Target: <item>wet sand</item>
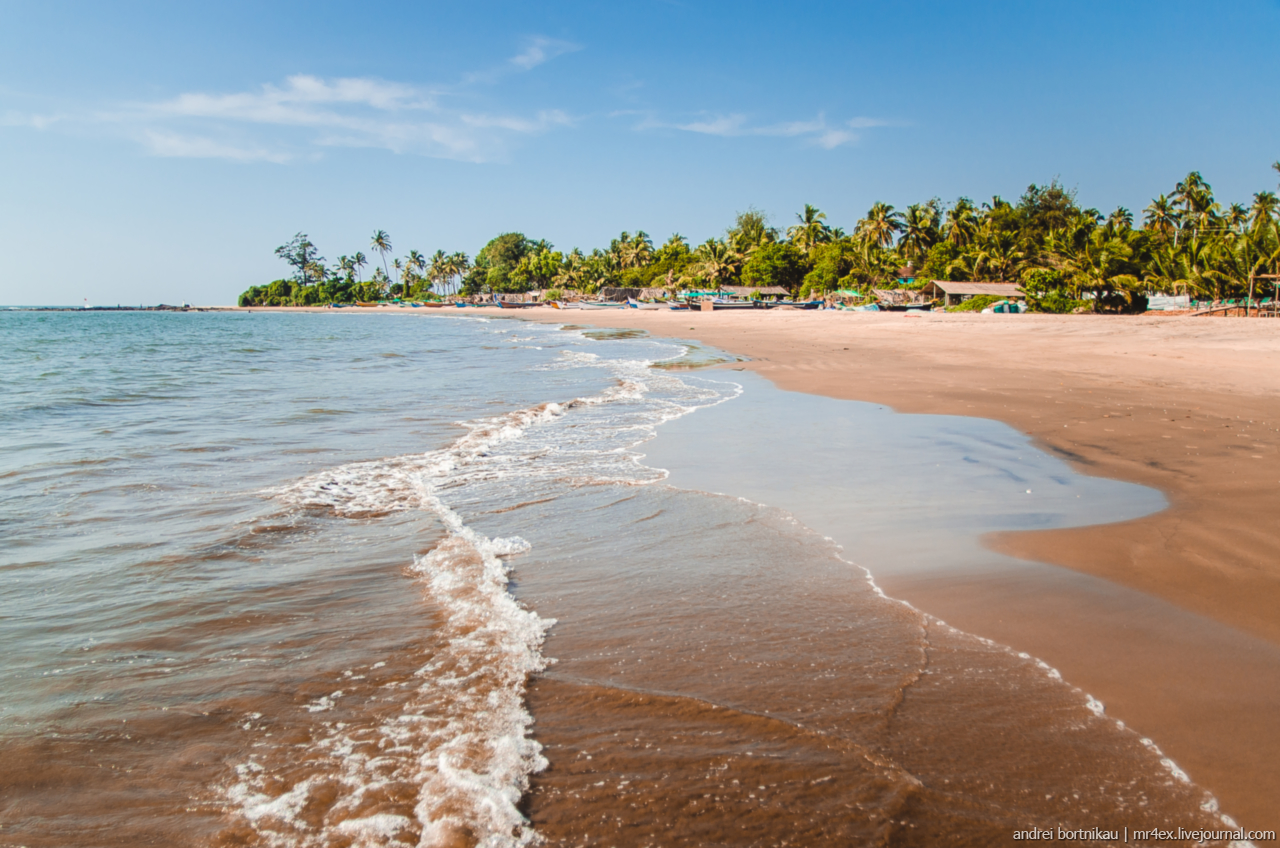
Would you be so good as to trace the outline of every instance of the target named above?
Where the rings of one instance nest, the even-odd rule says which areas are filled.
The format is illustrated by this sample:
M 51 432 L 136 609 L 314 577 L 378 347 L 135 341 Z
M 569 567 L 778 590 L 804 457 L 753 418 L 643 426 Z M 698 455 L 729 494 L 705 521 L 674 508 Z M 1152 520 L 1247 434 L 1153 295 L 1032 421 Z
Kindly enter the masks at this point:
M 642 329 L 658 336 L 691 338 L 752 359 L 745 366 L 785 389 L 891 405 L 897 411 L 978 416 L 1007 422 L 1085 473 L 1140 483 L 1164 491 L 1171 506 L 1152 516 L 1110 525 L 992 535 L 991 549 L 1042 565 L 933 574 L 877 574 L 885 590 L 965 630 L 1032 653 L 1060 669 L 1067 680 L 1107 702 L 1108 713 L 1153 738 L 1245 827 L 1276 827 L 1274 799 L 1280 796 L 1280 660 L 1280 539 L 1273 533 L 1280 419 L 1280 323 L 1208 319 L 802 313 L 559 312 L 528 309 L 520 319 Z

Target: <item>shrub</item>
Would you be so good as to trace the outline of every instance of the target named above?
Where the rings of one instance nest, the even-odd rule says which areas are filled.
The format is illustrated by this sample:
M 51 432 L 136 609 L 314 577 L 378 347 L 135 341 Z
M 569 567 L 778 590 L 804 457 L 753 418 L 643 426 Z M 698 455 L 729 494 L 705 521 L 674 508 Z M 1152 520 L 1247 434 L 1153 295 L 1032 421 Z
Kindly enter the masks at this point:
M 977 295 L 959 304 L 945 308 L 947 312 L 963 312 L 980 311 L 995 303 L 1000 302 L 1006 298 L 996 295 Z
M 1058 289 L 1039 294 L 1027 293 L 1027 302 L 1029 311 L 1033 312 L 1057 314 L 1069 314 L 1091 306 L 1090 302 L 1071 298 L 1064 290 Z

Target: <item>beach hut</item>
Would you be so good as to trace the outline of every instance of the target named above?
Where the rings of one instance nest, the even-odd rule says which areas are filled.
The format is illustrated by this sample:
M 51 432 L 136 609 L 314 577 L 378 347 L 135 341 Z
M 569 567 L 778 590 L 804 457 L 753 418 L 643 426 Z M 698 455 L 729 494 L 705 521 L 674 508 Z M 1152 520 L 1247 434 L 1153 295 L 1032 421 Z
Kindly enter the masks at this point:
M 921 291 L 908 289 L 872 289 L 872 294 L 883 308 L 907 308 L 928 306 L 930 298 L 922 295 Z
M 722 286 L 723 290 L 743 299 L 750 299 L 757 295 L 764 297 L 785 297 L 791 293 L 786 288 L 779 286 L 762 286 L 758 287 L 742 286 Z
M 914 268 L 913 263 L 909 262 L 904 266 L 899 268 L 896 273 L 899 285 L 909 285 L 914 284 L 919 272 Z
M 992 282 L 959 282 L 936 280 L 929 283 L 921 289 L 923 295 L 932 299 L 943 299 L 945 306 L 956 305 L 975 296 L 984 295 L 996 296 L 1011 300 L 1025 300 L 1025 294 L 1016 284 Z

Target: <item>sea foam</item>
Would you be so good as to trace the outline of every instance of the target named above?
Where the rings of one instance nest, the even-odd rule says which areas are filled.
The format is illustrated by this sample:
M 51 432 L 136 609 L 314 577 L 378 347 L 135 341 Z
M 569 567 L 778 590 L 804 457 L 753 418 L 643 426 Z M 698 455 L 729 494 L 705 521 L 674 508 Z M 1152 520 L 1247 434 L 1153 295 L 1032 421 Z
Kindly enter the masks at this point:
M 292 507 L 327 509 L 339 517 L 370 518 L 406 510 L 432 513 L 444 528 L 444 539 L 409 568 L 431 606 L 444 612 L 432 642 L 439 646 L 415 677 L 420 681 L 398 715 L 372 728 L 331 724 L 312 742 L 317 772 L 280 792 L 280 779 L 254 759 L 242 764 L 225 797 L 267 843 L 283 845 L 379 845 L 417 833 L 420 845 L 452 845 L 460 840 L 490 847 L 526 845 L 537 839 L 517 806 L 532 774 L 546 766 L 539 744 L 530 737 L 532 719 L 523 703 L 527 678 L 548 665 L 540 650 L 552 621 L 521 605 L 508 590 L 511 559 L 532 549 L 521 537 L 485 536 L 464 516 L 515 508 L 519 503 L 579 486 L 607 483 L 647 484 L 665 479 L 666 471 L 644 467 L 633 447 L 649 438 L 660 423 L 736 396 L 737 384 L 677 376 L 649 368 L 654 359 L 613 359 L 573 349 L 543 369 L 603 369 L 613 383 L 595 394 L 534 406 L 460 424 L 466 431 L 448 447 L 422 454 L 346 463 L 266 493 Z M 415 818 L 372 811 L 371 799 L 389 784 L 416 786 Z M 336 796 L 320 829 L 302 822 L 301 811 L 318 795 Z M 330 710 L 341 693 L 332 693 L 303 708 L 320 713 Z M 674 345 L 652 344 L 668 356 Z

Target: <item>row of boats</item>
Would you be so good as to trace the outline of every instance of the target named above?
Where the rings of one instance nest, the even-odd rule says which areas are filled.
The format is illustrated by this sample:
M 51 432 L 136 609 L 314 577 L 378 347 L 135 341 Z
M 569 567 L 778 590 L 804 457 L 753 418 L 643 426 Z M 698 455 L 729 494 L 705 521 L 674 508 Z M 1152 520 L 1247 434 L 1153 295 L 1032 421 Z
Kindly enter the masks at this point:
M 643 302 L 630 298 L 625 301 L 561 301 L 527 302 L 507 301 L 495 298 L 494 300 L 471 303 L 460 301 L 447 302 L 443 301 L 355 302 L 355 308 L 385 308 L 389 307 L 410 308 L 483 308 L 520 309 L 544 307 L 567 310 L 593 310 L 610 309 L 669 310 L 681 311 L 700 310 L 709 304 L 712 310 L 734 310 L 787 308 L 808 310 L 822 308 L 822 301 L 707 300 L 695 301 Z M 330 303 L 330 308 L 351 308 L 350 304 Z

